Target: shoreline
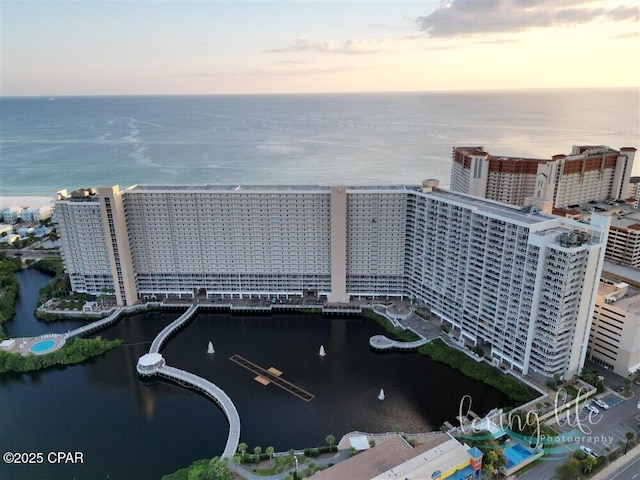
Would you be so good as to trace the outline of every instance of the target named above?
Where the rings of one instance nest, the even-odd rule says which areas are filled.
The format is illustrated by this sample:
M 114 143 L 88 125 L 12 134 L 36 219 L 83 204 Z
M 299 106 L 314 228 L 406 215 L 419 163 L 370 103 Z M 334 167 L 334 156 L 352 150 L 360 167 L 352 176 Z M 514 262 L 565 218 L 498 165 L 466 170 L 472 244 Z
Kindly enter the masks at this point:
M 0 209 L 11 206 L 28 207 L 51 206 L 55 201 L 54 195 L 50 197 L 46 196 L 26 195 L 0 195 Z

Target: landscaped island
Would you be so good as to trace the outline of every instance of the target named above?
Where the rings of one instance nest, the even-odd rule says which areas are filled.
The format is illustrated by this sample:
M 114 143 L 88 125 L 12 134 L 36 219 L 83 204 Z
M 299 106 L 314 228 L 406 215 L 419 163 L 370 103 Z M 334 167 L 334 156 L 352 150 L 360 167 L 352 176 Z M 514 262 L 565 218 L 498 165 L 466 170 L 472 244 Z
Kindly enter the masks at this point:
M 31 354 L 23 355 L 19 353 L 12 353 L 0 350 L 0 373 L 11 372 L 26 372 L 44 369 L 56 365 L 66 365 L 80 363 L 91 357 L 100 355 L 122 344 L 122 339 L 112 340 L 105 340 L 99 337 L 88 339 L 78 338 L 69 340 L 63 347 L 49 354 L 37 355 Z

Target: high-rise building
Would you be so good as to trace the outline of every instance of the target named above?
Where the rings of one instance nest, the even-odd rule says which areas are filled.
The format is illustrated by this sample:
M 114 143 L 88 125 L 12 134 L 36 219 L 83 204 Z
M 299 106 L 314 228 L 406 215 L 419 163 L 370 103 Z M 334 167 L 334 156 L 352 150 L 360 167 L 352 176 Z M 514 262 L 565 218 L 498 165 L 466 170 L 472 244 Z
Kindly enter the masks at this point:
M 600 283 L 593 318 L 588 347 L 588 359 L 608 369 L 621 376 L 626 377 L 640 369 L 640 293 L 629 285 L 625 283 L 614 284 Z
M 628 201 L 632 201 L 635 208 L 640 208 L 640 176 L 635 176 L 630 178 L 628 197 Z
M 460 342 L 485 347 L 494 363 L 505 365 L 522 373 L 548 378 L 556 373 L 571 376 L 582 366 L 599 275 L 604 257 L 609 218 L 593 214 L 590 225 L 544 213 L 535 206 L 520 208 L 437 188 L 437 181 L 423 181 L 423 186 L 333 187 L 311 186 L 134 186 L 121 191 L 118 187 L 99 187 L 97 194 L 60 199 L 56 205 L 65 264 L 74 290 L 97 293 L 104 288 L 114 288 L 118 304 L 132 304 L 144 298 L 264 298 L 315 295 L 333 304 L 356 298 L 401 297 L 428 308 L 434 317 L 449 325 Z
M 606 146 L 574 146 L 570 154 L 555 155 L 550 159 L 536 159 L 490 155 L 483 147 L 454 147 L 452 157 L 451 190 L 516 205 L 525 205 L 530 197 L 541 198 L 553 201 L 553 207 L 563 208 L 592 201 L 627 198 L 630 178 L 636 149 L 624 147 L 618 151 Z

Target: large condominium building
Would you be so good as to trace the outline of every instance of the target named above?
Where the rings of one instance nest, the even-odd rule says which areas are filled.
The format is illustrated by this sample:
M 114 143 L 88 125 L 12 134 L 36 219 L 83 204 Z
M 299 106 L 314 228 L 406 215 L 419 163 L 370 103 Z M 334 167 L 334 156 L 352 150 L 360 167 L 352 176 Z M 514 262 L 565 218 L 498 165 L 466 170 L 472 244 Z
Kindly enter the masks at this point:
M 525 205 L 527 198 L 535 197 L 553 201 L 553 206 L 560 208 L 592 201 L 627 198 L 630 179 L 636 148 L 622 148 L 618 151 L 605 146 L 574 146 L 570 155 L 555 155 L 550 159 L 533 159 L 513 157 L 498 157 L 491 155 L 481 147 L 454 147 L 452 156 L 451 189 L 460 192 L 516 205 Z
M 593 321 L 588 344 L 588 358 L 594 362 L 607 368 L 619 375 L 626 377 L 640 369 L 640 293 L 625 283 L 615 284 L 600 283 L 596 303 L 593 315 Z
M 640 176 L 635 176 L 630 178 L 628 197 L 630 202 L 632 202 L 635 208 L 640 208 Z
M 297 186 L 134 186 L 121 191 L 118 187 L 99 188 L 96 194 L 57 201 L 64 261 L 74 290 L 97 293 L 103 288 L 113 288 L 119 304 L 133 304 L 140 299 L 158 297 L 243 298 L 315 295 L 335 304 L 355 298 L 401 297 L 428 308 L 435 317 L 450 325 L 460 342 L 486 347 L 496 364 L 504 364 L 523 373 L 547 377 L 556 373 L 571 376 L 582 366 L 610 218 L 593 214 L 590 225 L 543 213 L 534 207 L 520 208 L 438 189 L 436 181 L 425 181 L 422 186 L 347 187 Z

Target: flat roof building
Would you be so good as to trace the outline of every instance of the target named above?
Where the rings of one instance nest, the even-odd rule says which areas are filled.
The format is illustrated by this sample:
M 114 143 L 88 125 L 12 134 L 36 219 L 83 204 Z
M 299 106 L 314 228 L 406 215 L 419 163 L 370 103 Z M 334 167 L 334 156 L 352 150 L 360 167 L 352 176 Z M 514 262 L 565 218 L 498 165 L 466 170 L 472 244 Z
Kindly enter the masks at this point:
M 630 201 L 631 199 L 635 208 L 640 207 L 640 176 L 635 176 L 630 178 L 629 186 L 629 190 L 628 195 Z
M 96 294 L 105 289 L 114 289 L 118 304 L 130 305 L 147 298 L 266 298 L 313 295 L 334 304 L 355 298 L 403 298 L 428 309 L 434 317 L 449 325 L 459 342 L 489 348 L 492 363 L 546 379 L 556 374 L 571 377 L 582 367 L 610 218 L 594 214 L 587 224 L 541 212 L 536 205 L 522 208 L 439 189 L 432 179 L 419 186 L 255 186 L 241 185 L 163 186 L 103 187 L 56 201 L 63 258 L 74 290 Z
M 481 479 L 482 453 L 476 448 L 462 444 L 447 433 L 436 433 L 414 448 L 399 436 L 393 437 L 374 447 L 318 473 L 311 477 L 315 480 L 385 480 L 391 478 L 397 478 L 410 480 L 427 479 L 439 480 L 454 479 Z
M 589 337 L 588 352 L 588 359 L 626 378 L 640 369 L 640 291 L 625 283 L 612 284 L 606 283 L 600 283 L 595 308 L 593 314 L 593 321 Z

